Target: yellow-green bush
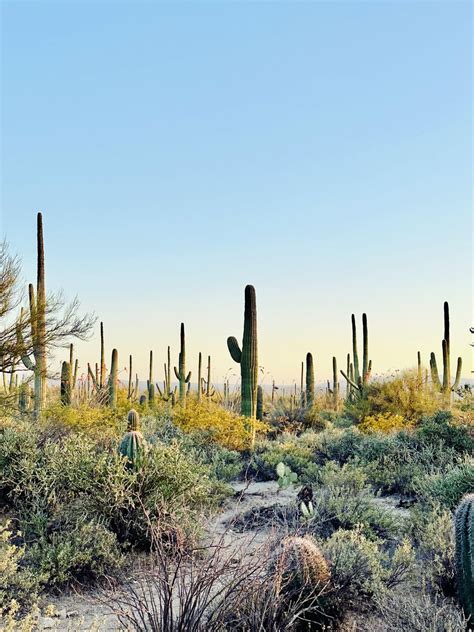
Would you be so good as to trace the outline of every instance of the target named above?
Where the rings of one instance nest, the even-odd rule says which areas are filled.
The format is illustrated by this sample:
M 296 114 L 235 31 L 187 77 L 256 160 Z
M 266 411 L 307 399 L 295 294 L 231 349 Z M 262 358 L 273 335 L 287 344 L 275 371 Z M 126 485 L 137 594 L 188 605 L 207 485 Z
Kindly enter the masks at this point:
M 236 450 L 245 450 L 251 446 L 252 432 L 252 423 L 256 423 L 256 432 L 266 432 L 267 425 L 258 421 L 253 422 L 248 418 L 236 414 L 212 402 L 199 402 L 189 399 L 185 407 L 177 406 L 173 409 L 173 423 L 184 432 L 201 431 L 210 431 L 215 441 L 226 448 Z
M 386 432 L 384 433 L 395 432 L 412 427 L 412 425 L 401 415 L 388 412 L 366 416 L 358 428 L 363 432 Z

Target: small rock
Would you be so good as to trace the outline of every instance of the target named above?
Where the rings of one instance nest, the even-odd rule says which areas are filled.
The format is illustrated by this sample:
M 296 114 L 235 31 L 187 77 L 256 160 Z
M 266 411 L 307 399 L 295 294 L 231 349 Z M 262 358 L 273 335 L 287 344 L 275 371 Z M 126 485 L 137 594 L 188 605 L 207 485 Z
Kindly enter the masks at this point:
M 41 630 L 54 629 L 56 625 L 56 624 L 55 620 L 51 617 L 42 617 L 40 620 L 40 628 Z
M 67 617 L 67 613 L 66 608 L 64 608 L 58 611 L 56 616 L 63 619 Z
M 73 610 L 66 612 L 66 618 L 72 618 L 77 617 L 79 616 L 79 612 L 76 610 Z

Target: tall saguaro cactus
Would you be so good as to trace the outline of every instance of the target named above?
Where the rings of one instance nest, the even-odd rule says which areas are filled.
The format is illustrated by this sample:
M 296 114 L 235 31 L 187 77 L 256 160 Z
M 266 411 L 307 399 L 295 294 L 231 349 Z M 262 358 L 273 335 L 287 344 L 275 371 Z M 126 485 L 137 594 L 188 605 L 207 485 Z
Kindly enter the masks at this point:
M 461 501 L 455 512 L 455 540 L 456 544 L 455 561 L 456 573 L 459 597 L 465 612 L 466 616 L 474 620 L 474 494 L 467 494 Z
M 340 387 L 338 379 L 337 361 L 336 357 L 333 357 L 332 361 L 333 373 L 333 377 L 332 388 L 329 388 L 329 391 L 332 396 L 334 408 L 337 412 L 338 407 L 339 397 L 339 393 Z
M 458 388 L 461 377 L 462 367 L 462 358 L 458 356 L 457 363 L 456 376 L 453 384 L 451 386 L 450 351 L 450 330 L 449 307 L 448 302 L 444 302 L 444 337 L 442 341 L 443 375 L 443 382 L 440 381 L 435 353 L 433 351 L 430 355 L 430 365 L 432 381 L 435 388 L 441 392 L 449 395 L 451 391 L 454 391 Z
M 191 376 L 191 370 L 186 376 L 186 365 L 185 342 L 185 332 L 184 323 L 181 323 L 180 336 L 179 370 L 174 366 L 174 371 L 179 383 L 179 399 L 182 404 L 185 404 L 186 396 L 186 385 L 190 382 Z
M 110 407 L 115 408 L 117 404 L 118 375 L 118 351 L 115 349 L 113 349 L 112 354 L 108 388 L 109 392 L 108 403 Z
M 38 212 L 37 217 L 37 275 L 36 298 L 33 284 L 29 285 L 30 328 L 34 362 L 26 352 L 22 356 L 22 361 L 25 367 L 34 372 L 34 410 L 35 418 L 38 419 L 45 404 L 46 388 L 47 357 L 46 352 L 46 301 L 45 280 L 44 247 L 42 214 Z M 20 346 L 25 347 L 21 338 L 21 323 L 17 330 Z
M 244 327 L 242 345 L 242 350 L 235 337 L 228 337 L 227 343 L 230 354 L 234 361 L 240 364 L 241 370 L 241 411 L 242 415 L 252 418 L 256 418 L 257 394 L 258 366 L 257 321 L 256 296 L 255 288 L 251 285 L 246 285 L 245 290 Z
M 306 406 L 311 407 L 314 401 L 315 394 L 314 371 L 314 365 L 312 353 L 308 352 L 306 356 Z
M 360 372 L 360 368 L 357 344 L 357 333 L 355 315 L 351 314 L 352 336 L 353 356 L 352 371 L 352 375 L 348 374 L 341 370 L 341 373 L 346 380 L 359 394 L 363 395 L 371 373 L 372 367 L 372 362 L 369 358 L 368 345 L 368 328 L 367 317 L 364 312 L 362 316 L 363 334 L 363 347 L 362 372 Z

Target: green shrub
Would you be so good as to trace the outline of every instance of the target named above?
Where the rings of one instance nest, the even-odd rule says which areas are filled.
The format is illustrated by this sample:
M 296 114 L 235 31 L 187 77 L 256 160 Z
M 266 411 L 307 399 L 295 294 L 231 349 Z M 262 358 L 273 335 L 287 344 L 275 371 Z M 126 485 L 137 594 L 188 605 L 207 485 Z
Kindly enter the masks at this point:
M 446 411 L 440 411 L 430 417 L 424 417 L 415 432 L 415 436 L 424 444 L 437 445 L 441 444 L 447 449 L 452 449 L 459 453 L 465 453 L 472 454 L 474 451 L 474 438 L 472 435 L 472 430 L 469 426 L 457 423 L 450 412 Z
M 427 578 L 431 585 L 440 590 L 447 596 L 452 596 L 455 592 L 454 548 L 455 548 L 452 513 L 448 510 L 436 504 L 428 508 L 424 507 L 416 509 L 412 512 L 413 518 L 413 535 L 417 542 L 420 556 L 422 561 L 422 574 Z
M 12 532 L 10 522 L 6 521 L 2 526 L 0 523 L 0 611 L 7 608 L 10 608 L 12 601 L 17 602 L 24 607 L 28 605 L 30 606 L 36 601 L 39 590 L 43 584 L 44 578 L 37 574 L 34 574 L 31 569 L 24 567 L 24 555 L 25 551 L 24 546 L 20 546 L 14 542 L 20 539 L 21 534 L 16 534 Z
M 474 458 L 467 458 L 462 463 L 442 474 L 436 474 L 419 479 L 417 483 L 417 491 L 420 496 L 426 500 L 430 500 L 437 501 L 443 505 L 451 509 L 455 508 L 465 494 L 470 493 L 474 490 Z
M 104 526 L 93 522 L 85 522 L 72 531 L 60 531 L 54 532 L 47 537 L 41 539 L 28 548 L 25 561 L 35 574 L 44 577 L 45 584 L 51 588 L 59 588 L 77 582 L 84 584 L 107 577 L 117 571 L 123 564 L 123 558 L 115 535 Z
M 210 478 L 209 469 L 195 461 L 176 444 L 168 446 L 157 443 L 150 449 L 138 470 L 128 470 L 116 449 L 106 450 L 86 436 L 68 435 L 56 441 L 49 439 L 44 440 L 36 429 L 25 430 L 6 429 L 0 435 L 0 497 L 4 505 L 14 514 L 28 546 L 24 559 L 40 573 L 47 573 L 49 585 L 59 585 L 86 576 L 93 578 L 117 566 L 117 541 L 124 552 L 132 546 L 149 547 L 156 538 L 172 539 L 192 536 L 196 529 L 196 516 L 204 508 L 216 504 L 225 492 L 223 486 Z M 87 542 L 88 551 L 81 551 L 81 540 Z
M 331 563 L 331 579 L 333 590 L 330 600 L 331 606 L 340 616 L 342 612 L 354 608 L 365 609 L 383 598 L 387 591 L 404 582 L 410 582 L 413 577 L 415 565 L 415 553 L 408 541 L 404 540 L 395 549 L 391 557 L 383 552 L 380 540 L 371 541 L 365 537 L 361 530 L 357 528 L 353 530 L 339 529 L 322 546 L 323 552 Z

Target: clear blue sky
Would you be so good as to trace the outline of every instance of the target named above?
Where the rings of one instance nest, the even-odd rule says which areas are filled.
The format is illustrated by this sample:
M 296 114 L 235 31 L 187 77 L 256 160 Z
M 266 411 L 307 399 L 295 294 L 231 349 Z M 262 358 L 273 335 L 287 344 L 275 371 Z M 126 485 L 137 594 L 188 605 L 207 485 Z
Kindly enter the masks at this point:
M 450 300 L 453 354 L 462 354 L 469 374 L 471 308 L 472 44 L 472 10 L 469 2 L 104 2 L 64 2 L 2 2 L 2 231 L 23 260 L 26 279 L 34 278 L 35 212 L 44 211 L 48 289 L 62 288 L 105 321 L 108 351 L 116 345 L 124 365 L 130 352 L 144 378 L 148 350 L 153 347 L 160 367 L 168 343 L 177 352 L 180 321 L 187 323 L 188 361 L 194 371 L 198 351 L 213 355 L 216 381 L 230 368 L 239 373 L 225 348 L 227 335 L 242 336 L 243 290 L 246 282 L 256 285 L 260 328 L 260 362 L 279 383 L 299 378 L 299 364 L 308 349 L 315 354 L 317 379 L 329 377 L 333 353 L 342 365 L 350 344 L 350 314 L 368 312 L 374 372 L 414 365 L 418 348 L 426 362 L 432 349 L 441 354 L 443 300 Z M 82 365 L 97 358 L 97 339 L 78 348 Z

